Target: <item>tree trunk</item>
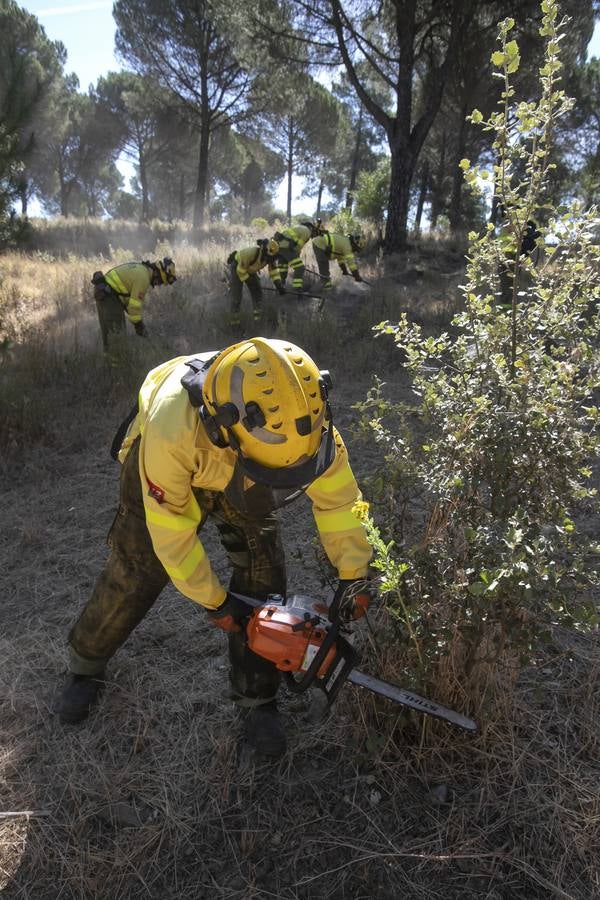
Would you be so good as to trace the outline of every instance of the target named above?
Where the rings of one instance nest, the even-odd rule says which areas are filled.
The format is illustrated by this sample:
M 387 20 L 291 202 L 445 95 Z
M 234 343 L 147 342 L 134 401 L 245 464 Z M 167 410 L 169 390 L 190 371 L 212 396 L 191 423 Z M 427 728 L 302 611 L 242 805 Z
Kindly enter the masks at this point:
M 288 224 L 289 226 L 291 223 L 292 187 L 293 165 L 293 152 L 294 148 L 293 125 L 293 121 L 290 117 L 289 121 L 288 142 L 287 169 L 287 179 L 288 183 L 287 188 L 287 203 L 286 212 Z
M 421 222 L 424 204 L 427 194 L 429 183 L 429 160 L 425 158 L 422 169 L 419 194 L 415 219 L 414 230 L 416 234 L 421 234 Z
M 415 118 L 415 87 L 417 51 L 417 10 L 420 18 L 422 11 L 416 0 L 397 0 L 389 6 L 395 19 L 395 37 L 398 43 L 398 65 L 392 86 L 396 101 L 394 114 L 390 114 L 369 92 L 359 77 L 348 48 L 345 29 L 358 41 L 357 32 L 354 28 L 347 13 L 343 12 L 340 0 L 331 0 L 332 24 L 335 30 L 342 59 L 349 77 L 366 109 L 385 130 L 391 154 L 391 175 L 384 252 L 404 251 L 407 244 L 407 222 L 410 198 L 410 184 L 419 155 L 441 104 L 445 86 L 453 67 L 464 21 L 474 5 L 474 0 L 451 0 L 447 22 L 449 29 L 445 56 L 439 65 L 431 68 L 426 79 L 428 88 L 423 94 L 419 106 L 423 111 Z
M 68 210 L 67 206 L 68 202 L 68 197 L 66 187 L 64 169 L 62 159 L 59 155 L 58 160 L 57 174 L 58 174 L 59 181 L 60 211 L 60 215 L 66 218 L 68 215 Z
M 318 193 L 317 197 L 316 218 L 320 217 L 322 198 L 324 187 L 324 182 L 321 176 L 319 183 Z
M 139 157 L 139 162 L 140 184 L 142 196 L 142 204 L 141 219 L 142 223 L 147 223 L 149 220 L 149 208 L 148 187 L 147 170 L 145 156 L 140 150 Z
M 439 160 L 436 175 L 433 181 L 430 221 L 430 230 L 434 230 L 443 207 L 443 185 L 446 172 L 446 132 L 444 131 L 442 135 Z
M 208 165 L 210 130 L 208 124 L 203 122 L 200 131 L 200 140 L 197 175 L 197 180 L 195 192 L 193 223 L 194 227 L 202 226 L 205 222 L 206 202 L 206 197 L 208 181 Z
M 410 155 L 403 146 L 397 144 L 392 149 L 390 186 L 386 227 L 384 242 L 384 253 L 403 252 L 407 246 L 407 224 L 410 196 L 410 187 L 413 173 L 414 163 Z
M 179 182 L 179 219 L 183 221 L 185 218 L 186 211 L 185 192 L 185 177 L 183 172 L 181 172 Z
M 498 185 L 497 185 L 493 195 L 492 200 L 490 219 L 491 223 L 496 226 L 502 218 L 500 214 L 501 212 L 500 207 L 501 203 L 501 199 L 496 192 Z M 501 164 L 501 158 L 496 156 L 495 165 L 500 166 Z
M 19 197 L 21 204 L 21 214 L 23 218 L 26 218 L 28 214 L 28 184 L 26 179 L 22 179 L 19 183 Z
M 60 192 L 60 215 L 66 218 L 69 216 L 69 200 L 71 191 L 69 186 L 65 183 L 61 181 Z
M 461 231 L 463 224 L 462 220 L 461 199 L 462 189 L 464 180 L 462 171 L 459 167 L 460 160 L 464 157 L 466 138 L 466 116 L 468 112 L 467 104 L 465 102 L 460 109 L 460 119 L 457 136 L 455 151 L 452 163 L 452 186 L 449 210 L 449 220 L 451 232 L 453 236 L 457 236 Z
M 353 206 L 355 189 L 357 180 L 362 133 L 363 111 L 361 106 L 359 112 L 359 116 L 357 125 L 356 138 L 351 166 L 349 186 L 346 198 L 346 209 L 351 211 Z

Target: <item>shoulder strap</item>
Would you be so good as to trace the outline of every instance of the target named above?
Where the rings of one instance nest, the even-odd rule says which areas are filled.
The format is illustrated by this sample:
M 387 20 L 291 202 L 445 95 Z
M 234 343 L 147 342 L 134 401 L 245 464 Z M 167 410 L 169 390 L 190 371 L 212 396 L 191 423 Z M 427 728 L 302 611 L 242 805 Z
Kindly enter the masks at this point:
M 191 369 L 181 379 L 181 384 L 187 392 L 191 405 L 196 408 L 202 407 L 204 403 L 202 392 L 203 385 L 209 368 L 218 356 L 221 351 L 216 351 L 203 354 L 186 361 L 186 365 Z
M 119 452 L 129 426 L 138 413 L 139 409 L 139 404 L 136 398 L 136 402 L 126 417 L 119 426 L 111 444 L 110 450 L 110 454 L 113 460 L 117 461 Z

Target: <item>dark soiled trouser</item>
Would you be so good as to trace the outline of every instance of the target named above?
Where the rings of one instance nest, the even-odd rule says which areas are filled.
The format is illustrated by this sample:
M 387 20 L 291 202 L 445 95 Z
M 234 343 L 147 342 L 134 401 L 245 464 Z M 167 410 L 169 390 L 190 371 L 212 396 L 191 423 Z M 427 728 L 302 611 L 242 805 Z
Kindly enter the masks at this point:
M 244 283 L 247 286 L 251 296 L 253 308 L 253 313 L 255 321 L 261 318 L 262 312 L 263 295 L 259 277 L 255 273 L 251 273 L 246 281 L 242 282 L 237 273 L 237 263 L 234 261 L 231 265 L 230 287 L 231 305 L 231 315 L 232 319 L 239 320 L 239 316 L 242 299 Z
M 71 669 L 75 674 L 93 675 L 102 673 L 108 661 L 150 609 L 169 579 L 153 549 L 145 519 L 138 465 L 139 439 L 129 452 L 121 471 L 119 508 L 107 538 L 112 551 L 88 602 L 69 634 Z M 222 493 L 193 489 L 203 515 L 200 528 L 210 515 L 215 522 L 233 568 L 230 590 L 260 598 L 272 593 L 285 594 L 286 582 L 284 554 L 278 524 L 273 514 L 256 522 L 243 516 L 230 504 Z M 256 706 L 273 699 L 279 687 L 280 675 L 274 665 L 250 651 L 241 632 L 229 635 L 230 676 L 234 701 L 243 706 Z
M 126 329 L 124 308 L 117 294 L 107 285 L 98 285 L 94 287 L 94 297 L 96 304 L 102 337 L 103 347 L 106 352 L 108 348 L 111 333 L 112 334 L 124 334 Z
M 280 247 L 278 257 L 278 267 L 282 283 L 285 285 L 290 266 L 292 268 L 293 276 L 292 285 L 294 289 L 300 289 L 303 285 L 305 270 L 304 264 L 300 256 L 300 251 L 295 243 L 290 243 L 286 238 L 280 242 Z
M 326 251 L 319 247 L 313 246 L 314 254 L 318 267 L 319 273 L 321 277 L 322 287 L 325 291 L 331 289 L 332 285 L 330 274 L 330 256 Z

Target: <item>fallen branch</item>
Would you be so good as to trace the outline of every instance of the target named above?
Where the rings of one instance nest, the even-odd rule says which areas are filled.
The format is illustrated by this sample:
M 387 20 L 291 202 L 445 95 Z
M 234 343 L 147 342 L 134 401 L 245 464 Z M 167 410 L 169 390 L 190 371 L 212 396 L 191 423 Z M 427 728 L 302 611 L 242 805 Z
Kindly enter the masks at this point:
M 0 811 L 0 819 L 7 818 L 26 816 L 27 817 L 43 817 L 51 815 L 50 811 L 40 810 L 25 810 L 23 811 Z

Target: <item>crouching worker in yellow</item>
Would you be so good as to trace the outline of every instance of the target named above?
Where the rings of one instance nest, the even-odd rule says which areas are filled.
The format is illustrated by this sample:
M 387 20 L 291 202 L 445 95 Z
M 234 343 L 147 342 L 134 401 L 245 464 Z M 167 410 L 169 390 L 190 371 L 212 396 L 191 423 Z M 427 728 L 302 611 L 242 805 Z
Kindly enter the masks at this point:
M 142 317 L 144 299 L 149 288 L 174 283 L 176 279 L 175 263 L 166 256 L 163 260 L 126 263 L 112 268 L 104 275 L 100 270 L 94 273 L 92 281 L 102 336 L 103 346 L 106 351 L 111 334 L 125 333 L 125 314 L 132 324 L 138 336 L 145 336 L 146 330 Z
M 293 271 L 292 287 L 297 294 L 303 296 L 305 288 L 304 283 L 305 267 L 300 252 L 310 239 L 322 233 L 321 219 L 314 220 L 302 218 L 297 225 L 288 227 L 281 232 L 276 232 L 274 236 L 279 245 L 279 271 L 276 282 L 276 288 L 281 294 L 286 293 L 285 286 L 289 268 Z
M 354 254 L 360 252 L 364 247 L 364 239 L 358 235 L 344 235 L 327 232 L 312 239 L 312 244 L 322 282 L 322 291 L 328 291 L 332 289 L 332 284 L 330 272 L 330 260 L 337 261 L 343 275 L 352 275 L 357 282 L 362 281 Z
M 269 266 L 269 273 L 274 283 L 280 286 L 278 269 L 277 258 L 279 251 L 279 244 L 274 240 L 261 239 L 257 241 L 256 246 L 246 248 L 232 252 L 228 258 L 231 303 L 230 312 L 230 326 L 235 327 L 240 326 L 240 310 L 244 283 L 248 288 L 251 296 L 253 307 L 253 318 L 255 323 L 259 323 L 262 318 L 262 309 L 263 297 L 260 279 L 258 274 L 265 266 Z
M 59 712 L 62 722 L 73 723 L 85 719 L 103 687 L 107 662 L 149 610 L 170 578 L 180 592 L 204 608 L 212 624 L 228 633 L 232 700 L 245 709 L 245 738 L 259 752 L 276 757 L 285 750 L 286 740 L 275 702 L 281 676 L 273 664 L 250 651 L 245 640 L 245 624 L 251 609 L 235 593 L 262 599 L 286 592 L 285 560 L 275 509 L 306 492 L 310 499 L 321 542 L 340 579 L 335 598 L 345 620 L 362 616 L 368 602 L 367 573 L 371 552 L 362 524 L 352 510 L 361 495 L 349 464 L 346 447 L 334 426 L 328 398 L 329 378 L 302 349 L 284 341 L 257 337 L 235 344 L 222 351 L 170 360 L 149 373 L 139 392 L 139 408 L 122 443 L 125 422 L 112 445 L 122 463 L 119 508 L 108 539 L 112 552 L 89 600 L 69 636 L 71 673 L 62 694 Z M 215 522 L 233 570 L 228 590 L 219 583 L 197 534 L 209 516 Z

